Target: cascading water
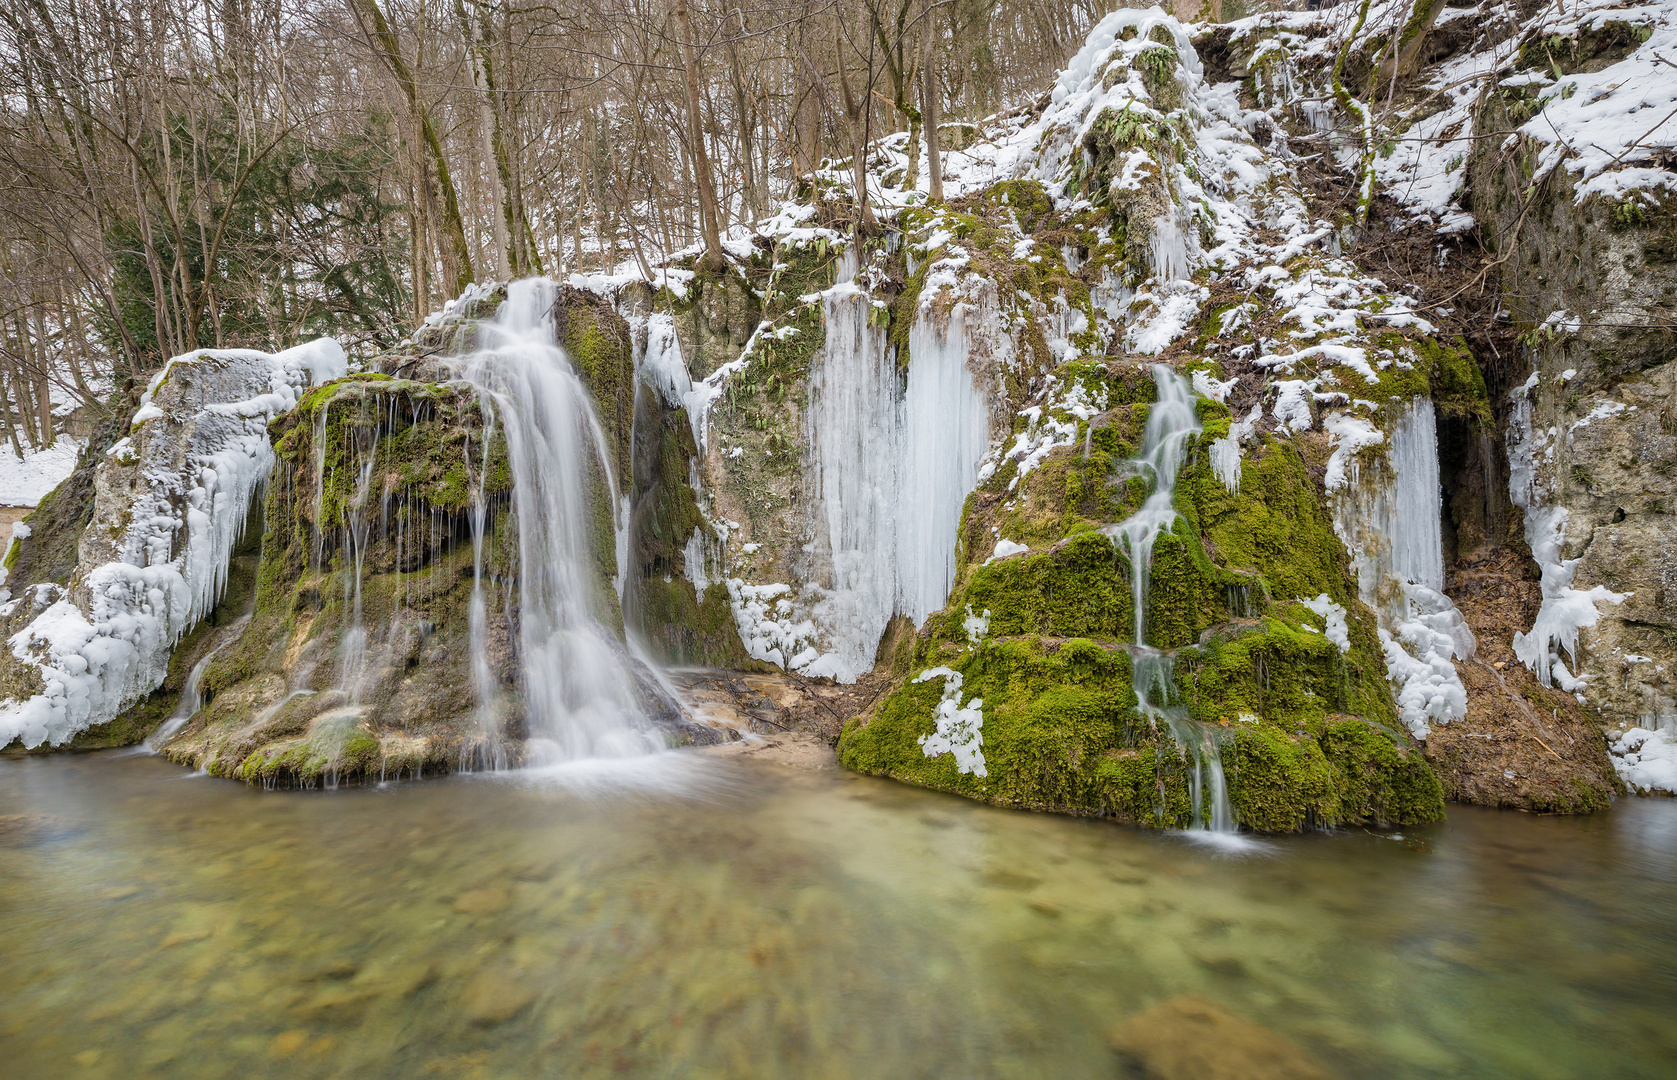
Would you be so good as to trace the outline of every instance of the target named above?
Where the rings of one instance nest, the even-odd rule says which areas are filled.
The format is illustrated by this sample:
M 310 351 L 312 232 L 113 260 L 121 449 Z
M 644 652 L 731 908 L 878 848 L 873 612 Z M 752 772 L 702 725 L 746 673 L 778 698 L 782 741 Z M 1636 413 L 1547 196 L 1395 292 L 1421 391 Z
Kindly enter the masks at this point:
M 1158 534 L 1175 522 L 1174 489 L 1188 439 L 1201 430 L 1194 403 L 1195 395 L 1190 383 L 1165 365 L 1155 364 L 1152 369 L 1158 399 L 1152 404 L 1144 431 L 1142 454 L 1130 464 L 1153 477 L 1154 489 L 1140 508 L 1128 518 L 1103 530 L 1130 557 L 1136 645 L 1146 645 L 1146 602 L 1150 580 L 1151 555 Z
M 1152 475 L 1154 489 L 1138 510 L 1127 519 L 1102 530 L 1129 558 L 1136 639 L 1131 647 L 1134 687 L 1142 713 L 1155 723 L 1164 722 L 1174 738 L 1193 758 L 1194 771 L 1190 784 L 1194 829 L 1218 833 L 1233 833 L 1238 825 L 1228 797 L 1217 738 L 1190 716 L 1175 690 L 1174 656 L 1148 644 L 1146 617 L 1152 554 L 1158 535 L 1175 522 L 1174 489 L 1189 439 L 1201 430 L 1191 383 L 1162 363 L 1151 368 L 1158 395 L 1148 414 L 1141 455 L 1129 464 L 1139 472 Z
M 370 523 L 366 506 L 375 462 L 378 432 L 375 428 L 368 448 L 362 450 L 357 471 L 355 490 L 346 511 L 345 539 L 347 562 L 344 584 L 346 606 L 351 616 L 342 638 L 339 688 L 350 705 L 358 705 L 367 664 L 367 637 L 363 617 L 363 599 L 362 586 L 365 555 L 370 536 Z M 346 439 L 351 430 L 345 427 Z
M 202 697 L 199 689 L 203 673 L 220 650 L 230 643 L 237 640 L 244 626 L 250 622 L 252 615 L 246 614 L 237 619 L 223 634 L 222 640 L 206 653 L 191 669 L 175 712 L 166 720 L 142 743 L 146 752 L 157 754 L 181 728 L 195 715 L 202 705 Z
M 509 284 L 508 297 L 493 320 L 479 324 L 481 348 L 459 360 L 460 376 L 493 401 L 506 437 L 519 546 L 519 635 L 529 736 L 525 744 L 531 765 L 553 765 L 589 758 L 642 756 L 664 748 L 638 697 L 639 680 L 623 644 L 603 622 L 617 603 L 601 576 L 597 536 L 602 510 L 611 516 L 613 551 L 624 528 L 605 436 L 593 412 L 587 390 L 556 341 L 552 313 L 557 287 L 543 278 Z
M 474 466 L 469 442 L 467 448 L 467 468 L 473 482 L 474 497 L 471 509 L 471 530 L 473 550 L 473 587 L 469 610 L 469 633 L 474 644 L 487 641 L 487 605 L 483 584 L 483 552 L 488 507 L 483 487 L 489 466 L 488 452 L 494 438 L 496 413 L 486 400 L 480 400 L 484 424 L 478 459 Z M 475 762 L 466 759 L 467 749 L 462 749 L 461 771 L 473 766 L 498 770 L 506 768 L 506 756 L 500 743 L 496 701 L 496 689 L 486 650 L 480 646 L 473 650 L 472 671 L 477 707 L 477 721 L 481 743 L 474 749 Z

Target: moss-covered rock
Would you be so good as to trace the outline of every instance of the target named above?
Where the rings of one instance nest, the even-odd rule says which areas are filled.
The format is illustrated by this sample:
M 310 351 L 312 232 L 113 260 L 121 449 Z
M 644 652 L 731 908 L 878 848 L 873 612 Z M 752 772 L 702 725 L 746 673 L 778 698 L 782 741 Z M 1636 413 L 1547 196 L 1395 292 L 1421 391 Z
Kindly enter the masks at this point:
M 505 442 L 469 387 L 361 374 L 318 387 L 270 427 L 279 464 L 268 488 L 253 582 L 254 615 L 234 640 L 224 643 L 201 673 L 202 709 L 164 749 L 169 757 L 220 775 L 276 786 L 304 787 L 394 773 L 383 746 L 395 739 L 401 748 L 399 769 L 438 771 L 472 759 L 480 743 L 516 738 L 517 673 L 514 642 L 517 560 Z M 474 580 L 472 516 L 480 498 L 484 512 L 483 560 L 486 615 L 481 639 L 472 639 L 470 609 Z M 475 689 L 471 656 L 483 649 L 505 706 L 486 729 Z M 356 626 L 357 606 L 366 641 L 360 678 L 347 684 L 345 634 Z
M 846 766 L 996 803 L 1168 826 L 1191 823 L 1195 756 L 1141 706 L 1133 681 L 1134 596 L 1129 559 L 1098 527 L 1127 515 L 1152 487 L 1124 466 L 1138 445 L 1152 395 L 1145 367 L 1118 364 L 1092 371 L 1086 363 L 1058 372 L 1065 380 L 1099 378 L 1109 409 L 1091 419 L 1086 445 L 1058 449 L 1021 479 L 1000 470 L 969 501 L 962 528 L 966 549 L 981 551 L 988 536 L 1026 537 L 1030 551 L 1006 559 L 963 559 L 949 609 L 928 620 L 904 677 L 876 708 L 847 724 L 838 752 Z M 1293 444 L 1272 437 L 1245 457 L 1239 492 L 1231 492 L 1210 468 L 1209 442 L 1227 432 L 1228 410 L 1212 401 L 1200 403 L 1205 431 L 1191 442 L 1176 488 L 1177 522 L 1155 542 L 1147 592 L 1149 644 L 1171 651 L 1169 702 L 1220 754 L 1233 807 L 1244 826 L 1280 832 L 1347 822 L 1416 822 L 1442 816 L 1442 791 L 1436 775 L 1397 724 L 1372 613 L 1358 602 L 1348 562 L 1302 455 Z M 982 709 L 983 772 L 963 772 L 949 752 L 928 757 L 922 745 L 935 732 L 946 680 L 914 677 L 939 666 L 962 675 L 958 705 Z M 1343 651 L 1324 635 L 1321 619 L 1297 600 L 1326 596 L 1347 610 L 1349 647 Z

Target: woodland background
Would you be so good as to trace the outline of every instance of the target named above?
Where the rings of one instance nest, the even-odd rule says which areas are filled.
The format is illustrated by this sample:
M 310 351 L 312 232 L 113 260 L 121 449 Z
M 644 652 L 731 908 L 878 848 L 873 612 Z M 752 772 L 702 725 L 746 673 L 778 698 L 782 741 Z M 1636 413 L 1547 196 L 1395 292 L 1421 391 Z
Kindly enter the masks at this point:
M 696 242 L 713 265 L 724 258 L 717 238 L 807 190 L 817 166 L 866 165 L 856 148 L 895 130 L 928 147 L 929 195 L 938 199 L 935 150 L 961 139 L 968 123 L 1036 98 L 1111 0 L 415 0 L 13 0 L 0 7 L 0 434 L 16 454 L 51 443 L 65 416 L 101 413 L 105 396 L 175 355 L 202 347 L 278 348 L 327 332 L 362 356 L 387 348 L 470 281 L 651 265 Z

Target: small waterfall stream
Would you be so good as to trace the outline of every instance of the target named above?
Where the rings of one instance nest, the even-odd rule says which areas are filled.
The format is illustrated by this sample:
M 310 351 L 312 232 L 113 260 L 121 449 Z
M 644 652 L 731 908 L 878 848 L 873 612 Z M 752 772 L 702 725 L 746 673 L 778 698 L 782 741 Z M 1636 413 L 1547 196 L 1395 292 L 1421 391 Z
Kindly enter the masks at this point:
M 355 491 L 346 511 L 345 541 L 348 566 L 344 577 L 345 605 L 349 612 L 349 622 L 343 635 L 341 649 L 340 688 L 350 706 L 359 705 L 367 664 L 367 636 L 363 616 L 363 581 L 365 556 L 371 532 L 367 504 L 373 471 L 376 462 L 379 430 L 375 429 L 367 445 L 360 449 Z
M 1102 530 L 1130 559 L 1135 638 L 1132 648 L 1133 683 L 1141 712 L 1156 724 L 1162 721 L 1193 760 L 1194 770 L 1190 784 L 1194 829 L 1221 834 L 1234 833 L 1238 824 L 1228 796 L 1217 737 L 1192 718 L 1175 689 L 1173 654 L 1148 645 L 1146 618 L 1152 555 L 1157 536 L 1175 522 L 1174 491 L 1189 439 L 1201 430 L 1195 406 L 1196 396 L 1189 381 L 1161 363 L 1151 368 L 1158 395 L 1149 412 L 1140 456 L 1129 462 L 1134 469 L 1153 478 L 1154 489 L 1139 509 L 1128 518 Z
M 598 514 L 608 513 L 615 553 L 625 527 L 605 435 L 594 415 L 586 387 L 557 343 L 551 315 L 557 287 L 545 278 L 513 282 L 496 317 L 479 325 L 480 348 L 458 360 L 460 376 L 493 401 L 507 442 L 519 547 L 520 650 L 523 660 L 528 756 L 532 765 L 555 765 L 590 758 L 621 758 L 649 754 L 665 747 L 638 698 L 639 679 L 624 645 L 603 621 L 616 598 L 603 594 L 597 547 Z
M 203 704 L 199 688 L 204 671 L 222 648 L 238 639 L 244 626 L 250 622 L 252 615 L 246 613 L 222 632 L 222 639 L 201 658 L 196 663 L 190 671 L 175 712 L 156 729 L 142 744 L 145 751 L 154 754 L 159 752 L 169 741 L 197 712 Z
M 468 440 L 466 463 L 474 495 L 471 510 L 471 534 L 473 550 L 473 586 L 469 611 L 469 633 L 472 641 L 479 644 L 472 653 L 472 671 L 477 707 L 477 723 L 482 741 L 474 751 L 475 761 L 466 759 L 467 750 L 463 748 L 460 768 L 464 771 L 473 767 L 500 771 L 507 766 L 505 753 L 500 743 L 496 688 L 487 652 L 480 644 L 487 640 L 487 602 L 483 586 L 484 566 L 484 546 L 488 509 L 484 485 L 489 466 L 489 449 L 494 438 L 496 413 L 486 400 L 482 400 L 483 433 L 478 450 L 479 459 L 474 465 Z

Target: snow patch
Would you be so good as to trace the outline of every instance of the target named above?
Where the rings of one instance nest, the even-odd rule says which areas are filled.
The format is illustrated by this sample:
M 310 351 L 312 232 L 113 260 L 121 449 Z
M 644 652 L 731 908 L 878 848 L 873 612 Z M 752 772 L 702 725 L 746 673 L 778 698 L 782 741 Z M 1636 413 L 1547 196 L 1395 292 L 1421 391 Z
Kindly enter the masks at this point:
M 936 709 L 936 730 L 934 734 L 920 736 L 917 741 L 926 757 L 933 758 L 946 753 L 953 754 L 958 772 L 987 777 L 987 769 L 982 750 L 983 700 L 974 698 L 963 707 L 960 702 L 963 676 L 952 669 L 940 666 L 923 671 L 913 681 L 919 683 L 940 677 L 945 680 L 942 697 Z
M 1677 731 L 1634 727 L 1610 737 L 1609 744 L 1610 756 L 1622 780 L 1634 791 L 1645 793 L 1656 790 L 1677 794 Z
M 1299 600 L 1299 602 L 1322 618 L 1324 622 L 1323 634 L 1336 646 L 1342 654 L 1349 652 L 1350 644 L 1346 616 L 1346 609 L 1333 601 L 1324 593 L 1313 600 Z

